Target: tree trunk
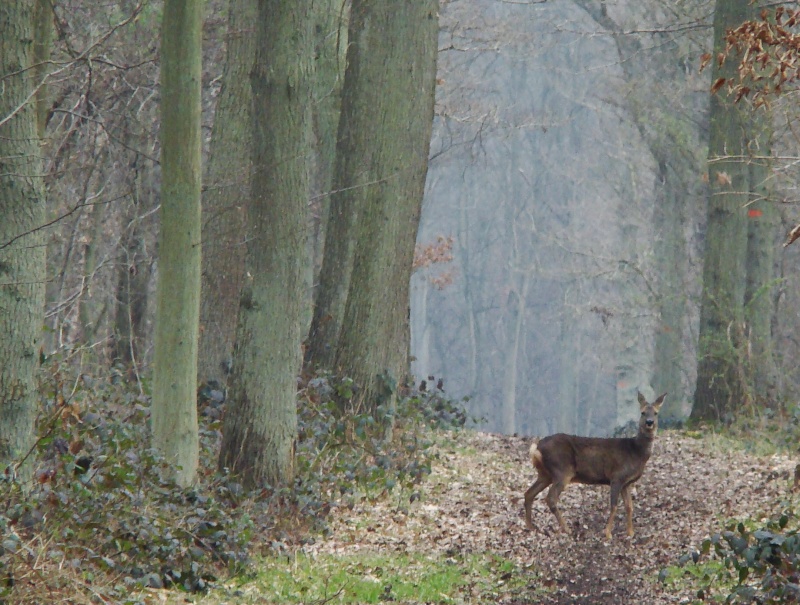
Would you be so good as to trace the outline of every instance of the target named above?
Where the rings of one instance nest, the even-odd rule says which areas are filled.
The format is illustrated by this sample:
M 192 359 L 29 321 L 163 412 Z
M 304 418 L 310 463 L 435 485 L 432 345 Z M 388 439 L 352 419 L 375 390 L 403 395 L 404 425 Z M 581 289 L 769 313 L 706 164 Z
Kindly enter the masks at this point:
M 313 92 L 313 109 L 312 113 L 314 141 L 314 172 L 311 185 L 312 264 L 310 268 L 315 280 L 318 276 L 323 256 L 326 225 L 329 217 L 330 199 L 336 153 L 337 131 L 341 106 L 341 93 L 346 61 L 347 37 L 347 24 L 349 3 L 343 3 L 339 0 L 324 0 L 313 3 L 315 74 Z
M 0 296 L 0 392 L 0 472 L 22 459 L 33 445 L 35 420 L 38 408 L 38 398 L 36 373 L 39 363 L 44 302 L 45 247 L 41 231 L 36 231 L 45 222 L 45 198 L 42 163 L 37 132 L 37 116 L 35 104 L 29 102 L 35 83 L 29 72 L 34 60 L 34 12 L 32 2 L 1 2 L 0 7 L 0 73 L 3 91 L 0 95 L 0 217 Z M 16 469 L 22 479 L 30 477 L 31 464 Z
M 369 155 L 365 147 L 367 133 L 360 129 L 372 98 L 364 98 L 363 52 L 358 44 L 350 44 L 346 54 L 347 62 L 335 148 L 335 161 L 322 260 L 310 329 L 306 343 L 305 364 L 310 367 L 332 368 L 344 314 L 352 269 L 357 224 L 360 206 L 364 204 L 371 172 L 363 169 L 361 162 Z M 354 40 L 362 34 L 357 30 L 363 27 L 364 11 L 359 9 L 358 14 L 352 9 L 348 38 Z
M 746 134 L 750 128 L 744 108 L 736 106 L 723 86 L 711 99 L 708 165 L 709 195 L 698 352 L 698 374 L 692 417 L 699 419 L 724 419 L 743 405 L 746 394 L 746 377 L 743 369 L 745 269 L 747 226 L 745 220 L 749 198 L 749 172 L 746 160 L 747 153 Z M 749 0 L 717 0 L 714 21 L 714 56 L 725 50 L 725 34 L 727 29 L 739 25 L 753 14 Z M 721 78 L 735 77 L 737 57 L 729 57 L 722 66 L 713 60 L 712 83 Z
M 311 0 L 259 0 L 256 64 L 251 77 L 253 96 L 254 169 L 248 219 L 247 259 L 234 354 L 232 384 L 225 421 L 219 466 L 238 474 L 248 486 L 287 484 L 293 476 L 293 452 L 296 433 L 296 381 L 301 363 L 302 320 L 306 306 L 305 278 L 308 265 L 307 232 L 307 199 L 309 180 L 306 162 L 310 152 L 311 58 Z
M 258 12 L 258 0 L 230 0 L 226 62 L 212 130 L 206 179 L 207 183 L 203 196 L 203 234 L 202 283 L 198 361 L 198 376 L 201 381 L 217 380 L 221 385 L 227 382 L 236 329 L 246 250 L 245 240 L 247 208 L 252 164 L 252 95 L 249 75 L 255 62 L 255 30 Z
M 198 335 L 201 261 L 200 205 L 201 185 L 201 64 L 202 2 L 198 0 L 165 0 L 161 37 L 161 163 L 162 175 L 161 198 L 161 226 L 159 249 L 152 413 L 153 444 L 172 466 L 174 479 L 178 485 L 187 486 L 195 482 L 199 451 L 196 400 Z
M 769 404 L 775 402 L 777 394 L 777 368 L 773 354 L 772 333 L 772 323 L 775 313 L 775 255 L 778 244 L 776 237 L 778 233 L 779 216 L 774 200 L 770 199 L 771 157 L 771 133 L 772 115 L 764 109 L 758 109 L 752 116 L 752 135 L 748 142 L 749 156 L 749 175 L 751 198 L 747 211 L 747 239 L 745 299 L 745 318 L 747 323 L 749 347 L 749 359 L 748 366 L 751 391 L 754 401 Z
M 438 3 L 434 0 L 396 3 L 389 0 L 354 0 L 351 11 L 350 50 L 343 94 L 343 120 L 351 118 L 350 133 L 340 127 L 340 139 L 348 139 L 355 148 L 337 163 L 347 180 L 343 184 L 358 197 L 353 266 L 336 356 L 335 366 L 363 387 L 358 398 L 372 408 L 383 402 L 393 405 L 397 382 L 405 379 L 408 371 L 409 327 L 409 283 L 427 167 L 433 115 L 438 26 Z M 355 116 L 345 111 L 356 106 L 362 109 Z

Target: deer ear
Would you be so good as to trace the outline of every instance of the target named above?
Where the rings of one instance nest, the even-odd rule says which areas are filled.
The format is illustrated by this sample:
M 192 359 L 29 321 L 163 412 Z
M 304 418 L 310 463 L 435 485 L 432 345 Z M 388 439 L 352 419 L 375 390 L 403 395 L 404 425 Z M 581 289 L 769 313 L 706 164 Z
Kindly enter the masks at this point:
M 640 404 L 640 409 L 643 409 L 649 404 L 641 393 L 637 391 L 639 406 Z
M 659 396 L 653 404 L 653 407 L 657 410 L 660 408 L 664 401 L 667 394 L 666 392 Z

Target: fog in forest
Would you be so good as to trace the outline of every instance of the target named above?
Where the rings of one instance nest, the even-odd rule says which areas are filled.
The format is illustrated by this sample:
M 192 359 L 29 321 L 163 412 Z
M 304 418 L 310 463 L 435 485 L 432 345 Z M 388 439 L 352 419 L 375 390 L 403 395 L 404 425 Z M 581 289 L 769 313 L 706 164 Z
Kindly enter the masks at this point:
M 700 54 L 710 42 L 709 10 L 705 3 L 685 4 L 683 15 L 642 12 L 636 3 L 616 3 L 597 16 L 579 3 L 507 3 L 484 0 L 443 3 L 436 119 L 418 244 L 434 243 L 440 236 L 452 238 L 452 261 L 418 271 L 412 280 L 412 369 L 417 379 L 441 376 L 447 396 L 469 398 L 467 407 L 486 430 L 540 435 L 558 431 L 607 436 L 637 416 L 636 390 L 652 398 L 662 368 L 654 367 L 655 334 L 661 327 L 657 301 L 667 294 L 682 297 L 685 305 L 677 383 L 669 386 L 673 418 L 688 415 L 693 389 L 705 203 L 703 130 L 707 128 L 708 74 L 698 72 Z M 671 140 L 670 153 L 683 157 L 688 176 L 683 192 L 673 198 L 659 197 L 660 176 L 653 146 Z M 668 204 L 679 211 L 679 243 L 667 250 L 657 245 L 665 236 L 654 216 L 657 204 Z M 657 258 L 677 266 L 669 284 L 664 285 Z M 662 31 L 613 35 L 608 23 L 620 28 Z M 676 21 L 695 21 L 698 27 L 675 32 Z

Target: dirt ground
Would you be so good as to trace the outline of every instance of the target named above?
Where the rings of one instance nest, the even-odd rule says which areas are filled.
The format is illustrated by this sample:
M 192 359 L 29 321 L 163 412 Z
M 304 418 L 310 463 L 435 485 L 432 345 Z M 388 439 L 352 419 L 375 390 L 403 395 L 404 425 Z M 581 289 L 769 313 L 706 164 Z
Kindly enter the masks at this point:
M 602 534 L 608 506 L 608 487 L 572 485 L 562 495 L 559 505 L 573 533 L 571 537 L 558 533 L 556 521 L 539 495 L 533 507 L 534 533 L 524 528 L 522 495 L 536 475 L 527 457 L 530 439 L 464 431 L 453 446 L 444 446 L 418 501 L 406 505 L 393 500 L 382 504 L 337 510 L 333 515 L 331 537 L 308 548 L 337 554 L 364 549 L 438 552 L 445 555 L 492 552 L 533 571 L 528 591 L 499 599 L 501 603 L 584 604 L 589 605 L 658 604 L 689 602 L 689 595 L 668 593 L 657 580 L 658 572 L 701 543 L 711 533 L 719 530 L 719 520 L 746 515 L 765 518 L 774 512 L 768 508 L 788 487 L 795 462 L 786 457 L 755 458 L 742 452 L 726 450 L 707 438 L 699 439 L 678 433 L 660 430 L 651 459 L 634 493 L 634 538 L 625 535 L 623 506 L 619 507 L 613 541 L 605 542 Z

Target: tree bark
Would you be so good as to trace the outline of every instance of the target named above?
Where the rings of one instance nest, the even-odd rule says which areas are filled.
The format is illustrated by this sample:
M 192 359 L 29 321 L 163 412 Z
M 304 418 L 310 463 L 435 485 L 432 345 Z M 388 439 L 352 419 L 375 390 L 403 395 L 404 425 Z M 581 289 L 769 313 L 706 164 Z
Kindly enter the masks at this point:
M 161 198 L 161 226 L 159 248 L 152 412 L 153 446 L 163 454 L 173 470 L 173 479 L 181 486 L 191 485 L 196 479 L 199 451 L 196 402 L 197 374 L 197 358 L 201 261 L 201 223 L 200 206 L 201 184 L 201 66 L 202 0 L 165 0 L 161 38 L 161 163 L 162 175 Z
M 36 373 L 39 363 L 44 302 L 45 247 L 41 231 L 36 231 L 45 223 L 45 197 L 42 161 L 39 146 L 36 105 L 30 100 L 34 92 L 35 80 L 28 71 L 34 63 L 34 6 L 28 2 L 1 2 L 0 7 L 0 73 L 3 91 L 0 95 L 0 217 L 0 297 L 0 396 L 0 472 L 19 462 L 28 453 L 34 442 L 34 424 L 38 408 L 38 398 Z M 30 476 L 32 465 L 25 464 L 15 470 L 23 480 Z
M 234 357 L 231 392 L 228 401 L 219 466 L 236 474 L 249 486 L 280 485 L 290 483 L 293 473 L 293 453 L 296 434 L 296 381 L 301 363 L 302 321 L 306 307 L 306 273 L 309 261 L 307 243 L 307 199 L 309 179 L 306 161 L 310 151 L 311 74 L 312 70 L 311 0 L 259 0 L 256 64 L 251 76 L 253 95 L 254 168 L 249 213 L 246 270 L 241 299 Z
M 37 132 L 40 139 L 44 138 L 46 126 L 50 115 L 50 102 L 46 80 L 49 70 L 49 62 L 54 32 L 53 21 L 53 9 L 51 0 L 36 0 L 34 23 L 35 31 L 34 54 L 34 60 L 36 79 L 36 85 L 39 87 L 36 96 Z
M 230 0 L 226 62 L 212 130 L 206 179 L 208 184 L 203 195 L 203 236 L 202 283 L 198 361 L 198 378 L 203 381 L 215 380 L 223 385 L 227 382 L 236 330 L 246 251 L 245 239 L 247 210 L 252 162 L 252 94 L 249 76 L 255 61 L 255 30 L 258 12 L 258 0 Z
M 351 11 L 350 49 L 343 93 L 343 120 L 351 120 L 349 130 L 340 126 L 340 137 L 354 147 L 336 165 L 346 179 L 342 186 L 357 197 L 354 228 L 353 266 L 334 366 L 363 386 L 358 399 L 372 408 L 381 403 L 392 405 L 397 383 L 406 378 L 408 370 L 409 324 L 409 286 L 415 241 L 426 175 L 433 115 L 438 26 L 438 3 L 434 0 L 398 3 L 387 0 L 354 0 Z M 336 239 L 329 230 L 328 242 Z M 352 114 L 353 107 L 360 107 L 359 113 Z

